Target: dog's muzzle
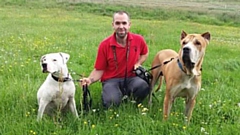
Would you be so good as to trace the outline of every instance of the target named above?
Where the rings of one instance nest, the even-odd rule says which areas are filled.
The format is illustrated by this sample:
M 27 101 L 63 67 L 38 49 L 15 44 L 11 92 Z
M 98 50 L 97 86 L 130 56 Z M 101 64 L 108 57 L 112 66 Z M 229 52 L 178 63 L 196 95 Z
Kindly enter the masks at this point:
M 47 66 L 47 64 L 46 63 L 42 63 L 42 72 L 44 73 L 48 73 Z
M 182 59 L 185 66 L 190 70 L 194 68 L 195 63 L 191 62 L 190 54 L 191 50 L 190 48 L 186 47 L 184 47 L 183 50 L 183 54 Z

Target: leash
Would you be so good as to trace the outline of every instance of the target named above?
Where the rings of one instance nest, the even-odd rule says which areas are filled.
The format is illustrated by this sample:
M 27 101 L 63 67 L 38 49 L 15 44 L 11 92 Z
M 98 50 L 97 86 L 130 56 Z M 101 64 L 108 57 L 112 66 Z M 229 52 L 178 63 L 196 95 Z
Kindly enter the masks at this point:
M 158 64 L 160 65 L 157 65 L 147 70 L 148 71 L 150 71 L 159 67 L 163 65 L 162 64 Z
M 148 72 L 157 68 L 162 67 L 160 66 L 165 65 L 172 61 L 174 58 L 169 59 L 171 60 L 165 61 L 162 63 L 151 68 L 147 70 Z M 157 101 L 159 101 L 157 97 L 153 92 L 152 95 Z M 164 73 L 160 72 L 157 78 L 160 78 L 158 77 L 163 76 L 163 74 Z
M 165 61 L 162 63 L 153 67 L 152 67 L 146 71 L 150 71 L 157 68 L 170 62 L 175 58 L 171 58 L 170 60 L 166 61 Z
M 152 93 L 152 95 L 159 103 L 159 100 L 155 94 L 156 93 Z
M 82 89 L 83 91 L 83 95 L 82 95 L 83 97 L 82 102 L 83 106 L 83 110 L 89 111 L 91 109 L 92 105 L 92 98 L 90 92 L 88 88 L 88 85 L 83 85 Z M 79 79 L 72 79 L 68 77 L 63 78 L 57 77 L 52 74 L 52 77 L 55 81 L 60 82 L 72 81 L 75 82 L 80 82 L 83 80 Z
M 83 96 L 82 94 L 83 98 L 82 96 L 83 99 L 82 100 L 83 110 L 88 111 L 91 109 L 92 105 L 92 98 L 90 92 L 89 88 L 88 90 L 88 85 L 86 84 L 82 86 Z M 82 82 L 82 79 L 70 79 L 71 81 L 76 82 Z
M 88 85 L 83 85 L 83 89 L 82 87 L 83 93 L 83 98 L 82 102 L 83 106 L 83 110 L 89 111 L 91 109 L 92 105 L 92 100 L 90 92 L 88 88 Z
M 82 100 L 83 110 L 87 111 L 91 110 L 92 104 L 92 98 L 90 92 L 89 88 L 88 90 L 88 85 L 86 84 L 82 86 L 83 96 L 82 94 L 83 98 L 82 96 L 83 99 Z M 71 79 L 71 81 L 78 82 L 82 82 L 82 79 Z

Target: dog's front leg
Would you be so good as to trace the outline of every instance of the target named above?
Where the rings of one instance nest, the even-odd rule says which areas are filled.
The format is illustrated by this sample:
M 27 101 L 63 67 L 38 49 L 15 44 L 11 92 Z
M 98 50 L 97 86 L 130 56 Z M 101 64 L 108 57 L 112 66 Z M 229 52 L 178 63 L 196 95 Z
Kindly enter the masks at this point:
M 164 101 L 163 116 L 163 120 L 167 120 L 170 113 L 170 112 L 172 105 L 172 99 L 168 92 L 167 92 L 165 96 Z
M 37 121 L 40 121 L 41 120 L 46 107 L 47 106 L 49 102 L 45 101 L 42 99 L 40 99 L 39 104 L 38 112 Z
M 191 99 L 186 99 L 186 103 L 185 108 L 186 106 L 185 111 L 185 115 L 187 118 L 187 122 L 186 120 L 187 124 L 189 124 L 192 114 L 193 108 L 194 110 L 195 102 L 195 98 Z
M 76 104 L 74 98 L 72 97 L 70 98 L 69 99 L 69 106 L 72 113 L 78 118 L 78 113 L 76 108 Z

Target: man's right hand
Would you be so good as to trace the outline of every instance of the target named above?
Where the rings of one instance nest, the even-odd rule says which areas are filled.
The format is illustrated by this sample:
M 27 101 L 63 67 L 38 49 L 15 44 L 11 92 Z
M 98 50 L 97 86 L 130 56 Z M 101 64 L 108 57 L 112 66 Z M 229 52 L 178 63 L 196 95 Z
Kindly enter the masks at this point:
M 98 70 L 94 69 L 89 76 L 90 77 L 80 79 L 79 83 L 80 81 L 79 85 L 82 86 L 87 84 L 88 86 L 93 83 L 97 81 L 101 78 L 103 74 L 103 70 Z
M 81 80 L 80 78 L 79 85 L 82 86 L 87 84 L 89 86 L 92 82 L 93 81 L 89 78 L 82 78 Z

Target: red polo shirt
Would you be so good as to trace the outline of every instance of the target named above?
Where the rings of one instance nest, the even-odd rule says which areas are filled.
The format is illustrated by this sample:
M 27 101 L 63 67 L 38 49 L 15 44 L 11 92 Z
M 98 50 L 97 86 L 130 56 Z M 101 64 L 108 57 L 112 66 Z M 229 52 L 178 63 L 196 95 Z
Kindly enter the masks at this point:
M 116 41 L 115 37 L 115 33 L 102 41 L 99 46 L 98 51 L 97 57 L 95 63 L 95 69 L 100 70 L 104 70 L 103 77 L 102 75 L 101 81 L 104 81 L 113 78 L 124 78 L 126 69 L 127 67 L 127 77 L 131 77 L 136 75 L 133 72 L 134 66 L 137 62 L 140 57 L 140 55 L 144 55 L 148 53 L 148 48 L 146 43 L 143 37 L 137 34 L 134 34 L 129 32 L 128 34 L 127 45 L 124 47 L 120 46 Z M 128 57 L 127 59 L 127 55 L 128 53 Z

